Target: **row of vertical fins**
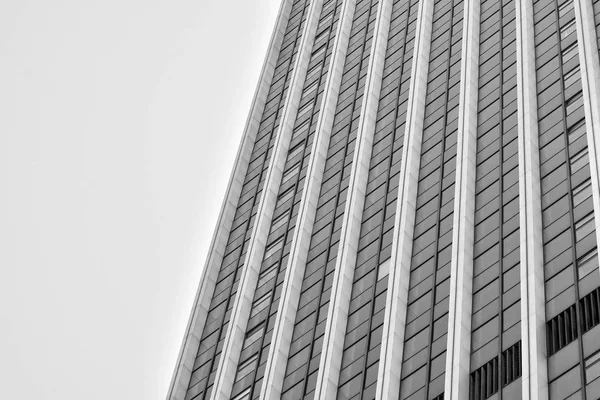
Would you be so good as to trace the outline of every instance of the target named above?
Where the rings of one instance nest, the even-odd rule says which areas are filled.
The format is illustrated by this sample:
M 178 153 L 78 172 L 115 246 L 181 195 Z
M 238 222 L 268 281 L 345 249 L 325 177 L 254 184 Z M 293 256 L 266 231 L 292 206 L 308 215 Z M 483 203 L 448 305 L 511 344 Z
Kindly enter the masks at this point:
M 596 399 L 600 384 L 600 343 L 592 338 L 600 333 L 600 276 L 598 265 L 596 219 L 600 210 L 599 168 L 596 141 L 600 139 L 600 67 L 599 62 L 600 2 L 589 0 L 283 0 L 259 83 L 168 396 L 168 400 L 387 399 Z

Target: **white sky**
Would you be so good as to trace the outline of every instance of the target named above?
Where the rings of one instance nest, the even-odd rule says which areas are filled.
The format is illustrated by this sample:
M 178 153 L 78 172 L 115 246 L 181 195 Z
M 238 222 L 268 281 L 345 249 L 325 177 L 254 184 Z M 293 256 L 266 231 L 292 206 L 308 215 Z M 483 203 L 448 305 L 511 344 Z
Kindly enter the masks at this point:
M 15 400 L 165 399 L 198 281 L 279 6 L 279 0 L 100 0 L 0 0 L 0 398 Z

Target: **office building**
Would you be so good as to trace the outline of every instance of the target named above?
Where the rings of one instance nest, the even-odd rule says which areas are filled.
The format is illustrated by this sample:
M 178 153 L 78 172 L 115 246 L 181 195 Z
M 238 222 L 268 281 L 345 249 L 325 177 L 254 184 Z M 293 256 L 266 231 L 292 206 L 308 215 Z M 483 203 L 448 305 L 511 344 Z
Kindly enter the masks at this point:
M 561 399 L 600 399 L 600 276 L 597 251 L 600 204 L 600 63 L 600 0 L 283 0 L 236 160 L 169 393 L 168 400 L 279 399 L 400 399 L 404 400 Z

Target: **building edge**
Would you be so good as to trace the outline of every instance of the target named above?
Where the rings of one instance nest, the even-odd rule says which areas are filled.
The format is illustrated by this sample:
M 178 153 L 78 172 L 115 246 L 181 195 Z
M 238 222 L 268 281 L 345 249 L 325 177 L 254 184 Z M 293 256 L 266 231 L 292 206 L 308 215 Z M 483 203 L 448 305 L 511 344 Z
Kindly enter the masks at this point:
M 234 304 L 223 347 L 223 351 L 220 359 L 215 380 L 215 389 L 211 395 L 211 400 L 224 400 L 230 398 L 232 390 L 253 300 L 259 273 L 277 199 L 278 191 L 280 185 L 299 105 L 321 11 L 324 0 L 312 0 L 310 4 L 289 88 L 289 93 L 286 99 L 280 124 L 276 137 L 273 153 L 268 169 L 264 187 L 257 213 L 257 221 L 253 229 L 249 246 L 243 269 L 238 292 Z
M 258 131 L 260 121 L 274 74 L 275 68 L 292 8 L 293 0 L 282 0 L 274 27 L 263 63 L 242 136 L 241 142 L 238 149 L 216 225 L 211 241 L 183 340 L 176 362 L 175 368 L 167 394 L 167 400 L 184 400 L 188 386 L 207 316 L 224 252 L 243 185 L 245 175 L 247 171 L 252 150 Z
M 516 3 L 517 82 L 518 147 L 520 242 L 521 336 L 524 350 L 522 356 L 522 400 L 540 400 L 548 398 L 545 316 L 544 262 L 543 257 L 541 200 L 537 104 L 534 38 L 533 0 L 521 0 Z
M 273 332 L 273 341 L 269 351 L 265 372 L 264 382 L 261 388 L 260 399 L 267 400 L 280 399 L 298 307 L 313 228 L 329 144 L 348 46 L 350 32 L 356 4 L 356 0 L 344 0 L 338 25 L 323 99 L 307 172 L 306 185 L 300 205 L 298 218 L 299 222 L 295 230 L 289 257 L 290 264 L 286 271 L 281 296 L 280 308 L 277 315 Z

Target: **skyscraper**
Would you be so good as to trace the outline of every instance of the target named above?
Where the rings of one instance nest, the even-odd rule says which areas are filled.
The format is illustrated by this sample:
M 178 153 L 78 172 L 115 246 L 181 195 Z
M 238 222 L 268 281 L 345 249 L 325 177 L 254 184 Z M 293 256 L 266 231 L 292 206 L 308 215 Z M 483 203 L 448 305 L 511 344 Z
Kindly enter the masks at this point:
M 600 276 L 597 251 L 600 204 L 600 98 L 600 0 L 283 0 L 233 171 L 170 390 L 169 399 L 424 399 L 572 399 L 597 400 L 600 396 Z

